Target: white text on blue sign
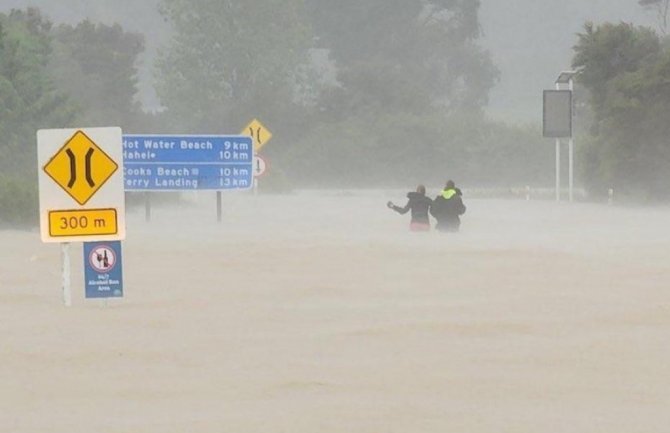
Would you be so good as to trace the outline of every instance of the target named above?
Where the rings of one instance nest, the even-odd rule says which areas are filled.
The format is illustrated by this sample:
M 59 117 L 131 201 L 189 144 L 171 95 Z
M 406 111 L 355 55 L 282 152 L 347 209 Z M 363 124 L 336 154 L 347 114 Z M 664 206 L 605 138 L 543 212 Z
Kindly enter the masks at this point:
M 247 189 L 253 187 L 253 147 L 251 138 L 246 136 L 181 136 L 123 135 L 124 173 L 125 190 L 187 190 L 210 189 L 218 190 L 225 189 Z

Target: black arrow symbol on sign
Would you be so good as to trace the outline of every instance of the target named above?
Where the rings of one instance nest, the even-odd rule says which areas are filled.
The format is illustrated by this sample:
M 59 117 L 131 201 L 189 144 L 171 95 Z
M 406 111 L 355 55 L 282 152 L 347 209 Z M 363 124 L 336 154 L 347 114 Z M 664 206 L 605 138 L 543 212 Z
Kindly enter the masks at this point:
M 257 158 L 257 173 L 260 173 L 261 170 L 260 166 L 260 162 Z
M 70 180 L 67 184 L 68 188 L 72 188 L 76 180 L 76 161 L 75 156 L 71 150 L 72 149 L 66 149 L 66 153 L 68 156 L 70 163 Z
M 257 130 L 257 140 L 259 144 L 263 144 L 262 143 L 260 136 L 261 131 L 261 127 L 258 127 Z
M 94 148 L 90 148 L 87 153 L 85 159 L 85 172 L 87 183 L 88 183 L 90 187 L 94 187 L 95 183 L 92 178 L 91 173 L 91 159 L 94 152 Z

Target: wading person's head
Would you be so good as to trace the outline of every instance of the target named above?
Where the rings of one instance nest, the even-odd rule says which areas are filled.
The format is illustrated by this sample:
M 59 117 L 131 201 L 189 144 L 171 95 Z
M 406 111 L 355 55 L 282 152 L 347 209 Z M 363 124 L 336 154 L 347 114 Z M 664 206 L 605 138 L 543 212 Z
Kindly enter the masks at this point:
M 422 195 L 425 195 L 426 191 L 426 189 L 424 185 L 418 185 L 416 189 L 416 192 Z

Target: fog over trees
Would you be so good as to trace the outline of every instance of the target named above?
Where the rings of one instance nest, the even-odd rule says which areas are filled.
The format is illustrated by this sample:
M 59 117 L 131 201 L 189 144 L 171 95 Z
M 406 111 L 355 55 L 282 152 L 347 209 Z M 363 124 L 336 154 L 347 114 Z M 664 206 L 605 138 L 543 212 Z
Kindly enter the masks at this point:
M 614 24 L 608 23 L 598 26 L 587 22 L 575 48 L 574 67 L 582 70 L 578 80 L 590 94 L 590 106 L 594 114 L 582 153 L 584 180 L 593 190 L 604 190 L 606 186 L 645 198 L 666 199 L 670 196 L 667 189 L 667 180 L 670 173 L 670 147 L 668 140 L 670 129 L 670 83 L 670 53 L 656 33 L 649 28 L 639 27 L 624 23 Z
M 595 23 L 624 21 L 657 28 L 655 12 L 641 7 L 636 0 L 568 0 L 560 2 L 549 1 L 515 0 L 504 1 L 484 0 L 480 11 L 480 17 L 483 33 L 482 44 L 491 51 L 494 62 L 501 71 L 501 81 L 492 89 L 489 113 L 497 118 L 512 122 L 541 121 L 542 100 L 537 95 L 545 88 L 552 88 L 554 81 L 561 70 L 569 69 L 573 53 L 572 48 L 576 43 L 576 34 L 582 31 L 585 22 L 590 21 Z
M 131 133 L 238 133 L 251 118 L 258 117 L 274 132 L 273 144 L 264 150 L 273 161 L 273 171 L 265 185 L 279 191 L 304 186 L 339 187 L 398 187 L 418 182 L 441 183 L 448 176 L 472 186 L 550 186 L 553 178 L 552 144 L 541 138 L 541 90 L 552 87 L 558 72 L 571 66 L 584 69 L 578 80 L 579 182 L 595 198 L 613 186 L 648 200 L 666 199 L 661 182 L 670 165 L 665 137 L 667 57 L 667 2 L 626 0 L 569 1 L 562 4 L 524 0 L 505 2 L 461 0 L 342 0 L 257 0 L 241 2 L 211 2 L 202 0 L 96 1 L 64 0 L 60 2 L 3 0 L 0 6 L 0 164 L 2 171 L 0 198 L 4 221 L 25 221 L 35 205 L 34 133 L 39 128 L 117 125 Z

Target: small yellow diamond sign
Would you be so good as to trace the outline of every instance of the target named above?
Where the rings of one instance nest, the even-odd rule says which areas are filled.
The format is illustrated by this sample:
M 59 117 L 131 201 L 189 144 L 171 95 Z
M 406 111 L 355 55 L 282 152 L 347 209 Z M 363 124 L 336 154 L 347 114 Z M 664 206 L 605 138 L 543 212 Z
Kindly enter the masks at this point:
M 256 118 L 240 133 L 243 135 L 251 136 L 253 143 L 255 152 L 256 151 L 260 150 L 263 146 L 269 142 L 272 137 L 272 133 L 262 124 Z
M 77 131 L 54 155 L 43 168 L 47 175 L 51 178 L 80 205 L 85 205 L 114 173 L 118 168 L 117 163 L 111 158 L 86 135 L 81 131 Z

